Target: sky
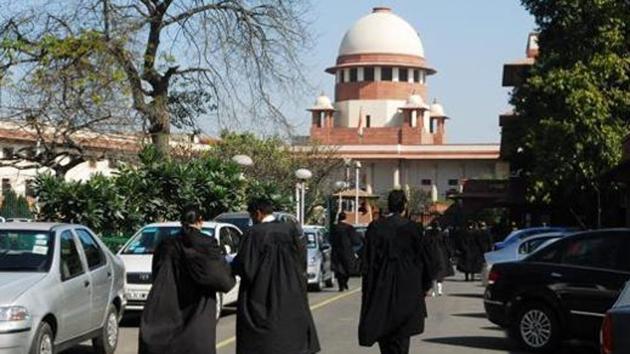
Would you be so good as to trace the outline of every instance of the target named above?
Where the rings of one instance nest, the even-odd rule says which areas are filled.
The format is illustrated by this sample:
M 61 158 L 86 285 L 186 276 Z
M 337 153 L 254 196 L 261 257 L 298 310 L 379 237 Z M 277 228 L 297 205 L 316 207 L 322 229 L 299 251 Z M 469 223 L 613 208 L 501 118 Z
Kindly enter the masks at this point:
M 525 57 L 525 48 L 528 34 L 535 29 L 534 20 L 517 0 L 314 0 L 312 14 L 313 47 L 303 59 L 307 66 L 305 71 L 313 90 L 312 97 L 305 97 L 302 107 L 296 107 L 285 113 L 293 118 L 299 134 L 307 135 L 311 116 L 304 109 L 312 104 L 318 94 L 322 91 L 332 98 L 334 94 L 334 77 L 324 72 L 325 68 L 334 65 L 339 45 L 345 33 L 359 18 L 370 13 L 372 8 L 378 6 L 387 6 L 407 21 L 418 31 L 424 47 L 426 59 L 438 72 L 427 79 L 429 99 L 438 98 L 451 118 L 447 123 L 447 138 L 449 143 L 495 143 L 500 141 L 498 121 L 499 114 L 509 109 L 509 89 L 501 87 L 502 67 L 504 63 Z

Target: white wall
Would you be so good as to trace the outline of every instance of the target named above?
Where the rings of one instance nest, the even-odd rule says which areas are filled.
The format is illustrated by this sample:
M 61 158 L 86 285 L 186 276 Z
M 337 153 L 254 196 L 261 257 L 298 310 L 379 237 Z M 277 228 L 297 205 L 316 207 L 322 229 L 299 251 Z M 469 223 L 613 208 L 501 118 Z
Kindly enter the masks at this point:
M 348 100 L 334 103 L 336 111 L 335 116 L 336 122 L 335 126 L 340 127 L 357 127 L 361 110 L 362 108 L 364 117 L 370 114 L 371 118 L 371 127 L 394 127 L 402 125 L 402 114 L 399 109 L 407 103 L 403 100 Z M 364 128 L 366 123 L 364 119 Z

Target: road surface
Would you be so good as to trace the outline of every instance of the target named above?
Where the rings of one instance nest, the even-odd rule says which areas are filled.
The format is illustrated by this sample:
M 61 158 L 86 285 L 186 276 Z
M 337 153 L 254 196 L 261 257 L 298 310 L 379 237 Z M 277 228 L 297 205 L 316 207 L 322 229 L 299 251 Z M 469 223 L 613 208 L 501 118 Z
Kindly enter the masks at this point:
M 477 282 L 464 282 L 461 276 L 448 279 L 445 283 L 445 295 L 441 297 L 427 298 L 429 313 L 424 334 L 413 338 L 410 353 L 433 354 L 496 354 L 500 353 L 515 354 L 526 354 L 514 346 L 506 337 L 502 330 L 488 321 L 485 317 L 482 300 L 483 287 Z M 309 299 L 316 324 L 322 348 L 321 354 L 358 354 L 379 353 L 377 346 L 370 348 L 359 347 L 357 340 L 357 329 L 360 306 L 360 280 L 355 278 L 350 283 L 350 291 L 342 293 L 331 290 L 309 294 Z M 217 354 L 235 354 L 235 315 L 233 309 L 226 309 L 217 328 Z M 117 354 L 137 354 L 138 316 L 129 315 L 123 320 Z M 562 354 L 598 354 L 596 350 L 586 344 L 566 344 Z M 88 344 L 64 352 L 64 354 L 85 354 L 91 352 Z

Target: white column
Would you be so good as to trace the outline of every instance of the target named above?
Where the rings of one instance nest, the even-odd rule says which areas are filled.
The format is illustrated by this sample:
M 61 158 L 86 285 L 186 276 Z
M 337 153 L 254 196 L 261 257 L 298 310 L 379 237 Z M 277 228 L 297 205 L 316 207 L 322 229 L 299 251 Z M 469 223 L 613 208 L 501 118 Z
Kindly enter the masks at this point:
M 398 163 L 396 162 L 393 173 L 393 188 L 397 188 L 401 187 L 400 180 L 400 167 Z
M 381 81 L 381 67 L 375 67 L 374 70 L 374 81 Z
M 408 80 L 406 80 L 410 83 L 413 83 L 414 78 L 414 74 L 413 70 L 415 69 L 410 68 L 406 70 L 408 70 Z
M 349 82 L 350 80 L 350 74 L 349 69 L 344 69 L 343 72 L 344 78 L 344 82 Z
M 363 67 L 359 67 L 357 70 L 357 78 L 359 82 L 361 82 L 365 80 L 364 75 L 364 69 Z
M 338 70 L 335 74 L 336 83 L 340 83 L 341 79 L 341 76 L 343 72 L 342 70 Z
M 394 82 L 398 82 L 399 80 L 399 68 L 397 67 L 393 67 L 392 70 L 392 81 Z
M 374 163 L 369 163 L 366 170 L 366 190 L 369 194 L 373 193 L 373 187 L 372 185 L 373 181 L 374 167 Z

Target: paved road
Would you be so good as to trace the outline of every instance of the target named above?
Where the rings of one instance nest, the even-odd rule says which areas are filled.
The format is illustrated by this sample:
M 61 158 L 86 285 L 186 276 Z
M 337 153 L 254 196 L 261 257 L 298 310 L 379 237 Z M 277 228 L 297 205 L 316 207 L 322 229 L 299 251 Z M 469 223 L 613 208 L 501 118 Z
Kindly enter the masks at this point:
M 455 354 L 459 353 L 474 354 L 493 354 L 497 353 L 518 354 L 527 354 L 518 350 L 505 336 L 504 332 L 487 320 L 483 311 L 482 296 L 483 289 L 478 283 L 464 282 L 460 278 L 448 279 L 445 284 L 446 296 L 428 299 L 429 316 L 424 334 L 413 339 L 411 352 L 426 354 Z M 322 347 L 322 353 L 331 354 L 349 354 L 378 353 L 377 347 L 363 348 L 358 346 L 356 337 L 360 299 L 359 279 L 352 279 L 350 292 L 340 293 L 331 290 L 318 293 L 311 293 L 309 297 Z M 233 354 L 235 350 L 234 340 L 235 318 L 233 310 L 226 310 L 217 328 L 218 354 Z M 127 316 L 122 324 L 120 342 L 116 354 L 130 354 L 137 352 L 138 316 Z M 571 344 L 564 347 L 563 354 L 596 354 L 597 351 L 585 345 Z M 64 354 L 85 354 L 90 352 L 89 347 L 85 346 L 64 352 Z

